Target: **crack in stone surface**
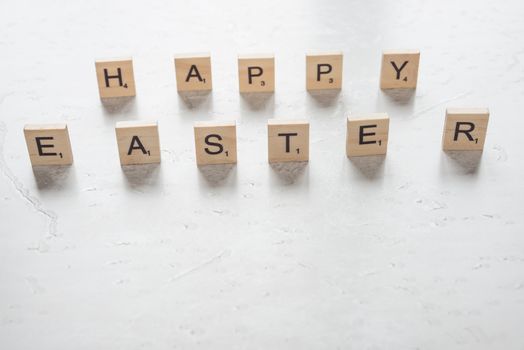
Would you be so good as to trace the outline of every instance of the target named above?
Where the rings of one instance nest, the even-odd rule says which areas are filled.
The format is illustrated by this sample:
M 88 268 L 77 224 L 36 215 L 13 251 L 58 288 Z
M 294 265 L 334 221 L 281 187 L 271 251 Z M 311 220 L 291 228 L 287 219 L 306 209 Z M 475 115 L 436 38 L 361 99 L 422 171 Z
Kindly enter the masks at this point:
M 49 220 L 47 231 L 48 236 L 55 237 L 57 236 L 57 223 L 58 217 L 56 213 L 43 207 L 41 203 L 37 198 L 33 197 L 30 193 L 8 167 L 4 155 L 4 145 L 7 132 L 7 126 L 0 120 L 0 173 L 4 175 L 8 179 L 10 183 L 23 200 L 30 204 L 31 207 L 37 212 L 41 214 Z
M 210 258 L 196 265 L 189 269 L 182 272 L 170 279 L 170 282 L 174 282 L 188 275 L 198 271 L 207 266 L 221 259 L 225 256 L 229 255 L 230 251 L 227 249 L 221 251 L 217 254 Z
M 459 94 L 453 97 L 446 99 L 444 99 L 434 104 L 424 108 L 418 111 L 416 111 L 409 117 L 412 119 L 416 118 L 422 115 L 435 109 L 436 108 L 446 104 L 446 103 L 454 101 L 462 98 L 469 95 L 471 93 L 468 91 Z

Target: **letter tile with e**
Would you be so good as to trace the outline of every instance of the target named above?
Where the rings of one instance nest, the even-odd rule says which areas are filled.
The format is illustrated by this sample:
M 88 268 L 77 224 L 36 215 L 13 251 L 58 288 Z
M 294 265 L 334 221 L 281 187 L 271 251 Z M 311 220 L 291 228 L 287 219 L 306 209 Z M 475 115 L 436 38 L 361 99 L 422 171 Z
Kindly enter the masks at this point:
M 348 157 L 357 156 L 380 155 L 386 154 L 388 142 L 389 124 L 389 116 L 385 113 L 371 113 L 373 114 L 352 115 L 347 118 L 347 128 L 346 151 Z
M 48 165 L 69 165 L 73 163 L 73 157 L 67 125 L 63 123 L 55 124 L 29 124 L 24 127 L 24 134 L 28 150 L 31 163 L 33 166 Z

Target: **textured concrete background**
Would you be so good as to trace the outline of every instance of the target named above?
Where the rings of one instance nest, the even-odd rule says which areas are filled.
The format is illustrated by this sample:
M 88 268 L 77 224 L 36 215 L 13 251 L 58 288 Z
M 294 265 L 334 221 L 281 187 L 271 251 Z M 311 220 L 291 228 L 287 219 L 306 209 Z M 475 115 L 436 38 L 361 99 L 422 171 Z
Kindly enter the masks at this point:
M 0 348 L 9 349 L 524 349 L 522 330 L 524 319 L 524 149 L 521 137 L 524 129 L 524 26 L 522 1 L 258 1 L 148 1 L 137 5 L 130 1 L 1 1 L 0 10 Z M 490 107 L 491 117 L 484 153 L 443 154 L 440 142 L 446 106 Z M 237 119 L 239 157 L 238 166 L 197 169 L 194 157 L 192 124 L 196 120 Z M 75 160 L 71 168 L 31 169 L 22 132 L 24 123 L 68 122 Z M 308 118 L 311 122 L 311 155 L 309 165 L 268 166 L 265 120 L 272 118 Z M 113 125 L 120 120 L 159 120 L 163 163 L 159 166 L 120 168 Z M 349 112 L 383 112 L 391 114 L 390 141 L 388 157 L 348 160 L 345 156 L 345 118 Z M 414 94 L 385 93 L 377 89 L 382 48 L 419 48 L 422 53 L 418 88 Z M 138 97 L 105 106 L 99 101 L 93 59 L 133 55 Z M 340 94 L 310 95 L 305 90 L 305 52 L 309 50 L 344 50 L 344 86 Z M 239 96 L 237 87 L 236 54 L 273 51 L 276 56 L 276 93 L 269 96 Z M 179 96 L 176 92 L 173 53 L 212 51 L 214 90 L 209 96 Z

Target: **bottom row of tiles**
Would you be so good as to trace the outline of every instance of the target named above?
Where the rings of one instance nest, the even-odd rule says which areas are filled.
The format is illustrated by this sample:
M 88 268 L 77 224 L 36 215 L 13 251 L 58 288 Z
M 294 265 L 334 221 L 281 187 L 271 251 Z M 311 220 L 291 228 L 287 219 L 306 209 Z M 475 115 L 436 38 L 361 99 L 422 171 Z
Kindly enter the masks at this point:
M 446 112 L 446 118 L 443 135 L 443 150 L 483 150 L 489 116 L 488 108 L 449 108 Z M 45 125 L 25 125 L 24 132 L 32 165 L 72 165 L 73 159 L 67 124 L 47 124 Z M 198 165 L 236 163 L 237 159 L 236 122 L 196 122 L 194 128 L 196 159 Z M 118 122 L 115 127 L 121 165 L 160 163 L 160 145 L 157 123 L 131 122 Z M 389 130 L 389 116 L 385 113 L 377 113 L 347 117 L 347 129 L 346 152 L 348 157 L 355 156 L 380 155 L 386 154 Z M 268 121 L 268 162 L 309 161 L 309 122 L 300 120 L 289 121 L 273 119 Z

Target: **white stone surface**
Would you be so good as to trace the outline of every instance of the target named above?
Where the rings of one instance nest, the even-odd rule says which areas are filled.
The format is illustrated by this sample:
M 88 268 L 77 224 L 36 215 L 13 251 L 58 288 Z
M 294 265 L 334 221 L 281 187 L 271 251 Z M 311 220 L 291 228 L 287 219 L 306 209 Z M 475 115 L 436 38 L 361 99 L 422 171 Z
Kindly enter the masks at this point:
M 523 96 L 524 92 L 523 5 L 521 1 L 273 1 L 2 1 L 0 10 L 0 349 L 524 349 L 524 206 Z M 445 107 L 488 106 L 492 112 L 484 153 L 446 154 L 440 150 Z M 76 163 L 71 168 L 31 169 L 22 132 L 24 123 L 68 122 Z M 193 121 L 237 119 L 239 158 L 238 166 L 199 169 L 195 166 L 192 126 Z M 311 122 L 311 154 L 308 166 L 268 166 L 265 120 L 272 118 L 308 118 Z M 122 120 L 159 120 L 163 163 L 158 167 L 120 168 L 113 124 Z M 386 158 L 348 160 L 345 156 L 345 118 L 349 112 L 383 112 L 391 117 L 389 153 Z M 382 48 L 420 48 L 421 54 L 419 86 L 414 94 L 384 93 L 377 88 Z M 93 59 L 133 55 L 138 97 L 115 105 L 104 105 L 99 101 Z M 344 50 L 344 86 L 340 94 L 312 95 L 305 91 L 305 52 L 311 50 Z M 236 54 L 273 51 L 276 56 L 276 93 L 265 97 L 238 95 Z M 179 96 L 175 90 L 174 53 L 212 51 L 214 92 L 207 96 Z

